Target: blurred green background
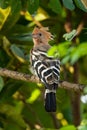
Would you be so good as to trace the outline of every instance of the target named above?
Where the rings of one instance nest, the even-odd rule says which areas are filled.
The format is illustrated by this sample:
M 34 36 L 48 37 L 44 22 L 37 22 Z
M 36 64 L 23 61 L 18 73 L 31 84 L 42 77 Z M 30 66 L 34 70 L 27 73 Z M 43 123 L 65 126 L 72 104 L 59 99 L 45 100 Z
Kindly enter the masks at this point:
M 65 80 L 74 83 L 87 84 L 87 12 L 87 0 L 0 0 L 0 67 L 21 72 L 28 74 L 32 74 L 29 70 L 29 52 L 33 45 L 32 37 L 24 37 L 25 34 L 31 34 L 34 26 L 38 25 L 42 26 L 49 27 L 50 31 L 54 36 L 54 40 L 49 43 L 53 46 L 49 53 L 54 56 L 55 50 L 61 61 L 61 80 Z M 29 82 L 19 81 L 9 78 L 0 76 L 0 130 L 39 130 L 37 129 L 44 130 L 58 129 L 63 130 L 87 130 L 87 88 L 85 87 L 84 91 L 81 93 L 76 92 L 59 88 L 57 91 L 57 109 L 56 113 L 47 113 L 44 109 L 44 98 L 43 94 L 44 92 L 44 88 L 42 84 L 35 83 Z M 70 33 L 73 29 L 77 29 L 79 34 L 71 41 L 70 37 L 67 41 L 62 37 L 66 33 Z M 69 37 L 71 36 L 68 34 Z

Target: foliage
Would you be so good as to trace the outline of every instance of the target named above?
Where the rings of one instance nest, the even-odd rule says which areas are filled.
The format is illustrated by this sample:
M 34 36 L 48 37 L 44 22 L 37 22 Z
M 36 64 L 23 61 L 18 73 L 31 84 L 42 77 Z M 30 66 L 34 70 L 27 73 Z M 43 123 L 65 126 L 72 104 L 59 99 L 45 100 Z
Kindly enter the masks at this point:
M 32 38 L 29 36 L 25 37 L 25 34 L 30 35 L 35 25 L 40 22 L 43 26 L 49 26 L 50 30 L 55 36 L 54 40 L 49 43 L 54 46 L 49 50 L 48 55 L 55 55 L 55 57 L 60 57 L 61 61 L 61 79 L 69 80 L 73 82 L 74 64 L 77 63 L 79 64 L 79 82 L 82 83 L 87 84 L 87 53 L 86 24 L 84 29 L 83 29 L 81 34 L 76 38 L 76 42 L 72 41 L 76 34 L 75 32 L 68 33 L 68 35 L 65 34 L 66 33 L 63 26 L 67 22 L 68 13 L 71 13 L 71 22 L 73 26 L 72 29 L 77 28 L 77 25 L 81 22 L 84 15 L 87 11 L 87 2 L 84 0 L 44 0 L 4 0 L 0 0 L 0 67 L 18 71 L 31 74 L 29 70 L 29 52 L 33 45 Z M 57 94 L 57 112 L 52 117 L 51 113 L 46 113 L 44 109 L 44 105 L 43 96 L 44 89 L 43 85 L 29 82 L 29 83 L 18 81 L 4 77 L 0 77 L 0 130 L 22 130 L 39 129 L 43 128 L 45 130 L 49 130 L 57 128 L 56 124 L 55 126 L 56 119 L 60 127 L 60 130 L 69 130 L 67 129 L 73 130 L 78 129 L 74 125 L 72 120 L 73 116 L 71 110 L 71 99 L 70 95 L 68 91 L 62 89 L 58 89 Z M 87 129 L 87 104 L 81 103 L 81 112 L 82 122 L 86 122 L 78 126 L 79 130 Z M 65 41 L 66 38 L 70 41 Z M 83 92 L 86 94 L 86 91 Z M 63 37 L 64 34 L 65 39 Z

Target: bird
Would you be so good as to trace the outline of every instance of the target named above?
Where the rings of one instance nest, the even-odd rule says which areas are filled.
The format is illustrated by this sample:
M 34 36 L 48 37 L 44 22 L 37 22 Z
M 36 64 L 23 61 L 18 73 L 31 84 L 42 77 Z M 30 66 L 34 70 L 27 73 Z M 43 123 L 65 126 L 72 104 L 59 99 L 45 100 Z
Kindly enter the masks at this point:
M 48 27 L 35 27 L 32 33 L 32 37 L 34 45 L 30 52 L 30 59 L 31 67 L 33 71 L 33 72 L 40 80 L 44 85 L 45 87 L 44 101 L 45 99 L 44 106 L 46 111 L 49 112 L 56 112 L 57 107 L 56 102 L 56 91 L 58 87 L 60 76 L 60 62 L 59 58 L 54 58 L 53 56 L 49 56 L 47 52 L 49 52 L 47 51 L 51 48 L 51 44 L 50 46 L 49 41 L 53 39 L 53 36 L 49 31 Z

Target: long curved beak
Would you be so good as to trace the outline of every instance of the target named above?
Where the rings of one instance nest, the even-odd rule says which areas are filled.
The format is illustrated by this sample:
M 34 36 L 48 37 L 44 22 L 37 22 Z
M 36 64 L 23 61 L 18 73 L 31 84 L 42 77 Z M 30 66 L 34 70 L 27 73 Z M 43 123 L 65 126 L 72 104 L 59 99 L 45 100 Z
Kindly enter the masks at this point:
M 23 37 L 28 37 L 37 38 L 38 36 L 38 34 L 24 34 L 20 36 Z
M 30 37 L 36 39 L 38 38 L 38 34 L 23 34 L 19 37 L 25 38 L 26 37 Z
M 22 35 L 20 36 L 22 37 L 32 37 L 32 34 L 24 34 Z

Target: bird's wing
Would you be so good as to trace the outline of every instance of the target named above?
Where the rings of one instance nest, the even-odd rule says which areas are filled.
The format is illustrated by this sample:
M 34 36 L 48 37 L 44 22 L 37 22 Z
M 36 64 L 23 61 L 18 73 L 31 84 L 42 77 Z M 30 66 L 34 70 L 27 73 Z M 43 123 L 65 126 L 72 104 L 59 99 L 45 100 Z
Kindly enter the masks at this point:
M 58 84 L 59 78 L 60 64 L 59 60 L 57 59 L 53 59 L 53 57 L 51 57 L 47 56 L 46 52 L 38 51 L 33 51 L 32 54 L 32 65 L 41 81 L 46 84 L 54 84 L 54 83 Z

